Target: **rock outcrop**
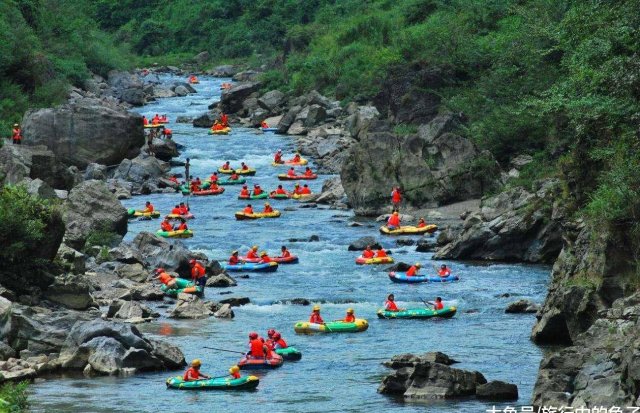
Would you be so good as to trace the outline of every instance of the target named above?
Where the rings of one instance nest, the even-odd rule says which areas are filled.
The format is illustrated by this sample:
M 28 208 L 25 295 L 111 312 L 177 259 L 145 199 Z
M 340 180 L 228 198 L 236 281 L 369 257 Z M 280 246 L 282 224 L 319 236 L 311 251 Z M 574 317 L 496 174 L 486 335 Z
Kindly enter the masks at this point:
M 454 133 L 458 123 L 458 118 L 451 114 L 438 116 L 426 125 L 422 125 L 414 135 L 400 136 L 393 132 L 387 122 L 379 121 L 371 125 L 358 144 L 351 146 L 341 171 L 342 183 L 350 203 L 359 215 L 376 215 L 389 210 L 391 188 L 397 186 L 401 186 L 405 201 L 408 206 L 422 208 L 480 197 L 487 191 L 497 186 L 500 168 L 490 153 L 480 151 L 471 141 Z
M 559 185 L 557 181 L 546 181 L 541 183 L 537 192 L 531 193 L 521 188 L 514 188 L 482 201 L 481 210 L 467 215 L 461 232 L 445 245 L 440 247 L 434 256 L 435 259 L 474 259 L 542 263 L 554 263 L 562 247 L 562 229 L 559 221 L 553 218 L 553 204 L 558 195 Z
M 114 171 L 112 175 L 112 179 L 123 181 L 131 184 L 131 190 L 133 194 L 147 194 L 159 191 L 159 181 L 170 171 L 170 165 L 155 157 L 144 154 L 142 154 L 133 159 L 124 159 Z
M 221 98 L 221 107 L 224 113 L 235 113 L 239 111 L 243 108 L 243 102 L 253 94 L 253 93 L 258 91 L 260 84 L 257 82 L 242 82 L 244 83 L 234 84 L 230 89 L 223 91 Z
M 90 180 L 84 182 L 72 189 L 66 202 L 63 216 L 66 226 L 65 243 L 74 249 L 82 250 L 88 237 L 97 232 L 111 233 L 121 237 L 125 235 L 127 230 L 127 211 L 112 193 L 104 182 L 96 180 Z

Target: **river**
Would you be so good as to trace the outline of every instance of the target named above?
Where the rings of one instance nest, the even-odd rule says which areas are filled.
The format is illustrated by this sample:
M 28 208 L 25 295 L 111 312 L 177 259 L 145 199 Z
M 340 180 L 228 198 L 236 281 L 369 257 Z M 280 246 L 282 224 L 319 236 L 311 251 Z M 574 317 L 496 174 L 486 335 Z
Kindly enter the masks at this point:
M 267 328 L 276 328 L 290 344 L 303 351 L 302 361 L 286 363 L 282 368 L 258 374 L 262 380 L 256 392 L 195 392 L 166 390 L 165 379 L 180 372 L 149 373 L 126 378 L 112 377 L 93 378 L 73 377 L 38 382 L 32 386 L 32 407 L 34 412 L 220 412 L 359 412 L 363 411 L 410 412 L 484 412 L 493 405 L 473 400 L 422 403 L 402 403 L 375 392 L 387 369 L 380 363 L 398 353 L 441 351 L 461 362 L 455 367 L 480 371 L 490 380 L 502 380 L 518 384 L 521 406 L 529 403 L 542 351 L 529 341 L 534 316 L 504 314 L 505 305 L 517 298 L 528 298 L 540 303 L 545 296 L 550 267 L 512 264 L 449 263 L 462 280 L 452 284 L 397 285 L 390 282 L 381 266 L 360 267 L 354 264 L 357 253 L 347 251 L 348 243 L 368 234 L 378 237 L 400 262 L 424 261 L 429 271 L 431 254 L 414 252 L 415 247 L 397 247 L 394 238 L 380 236 L 374 222 L 358 219 L 365 227 L 348 227 L 354 213 L 323 208 L 303 208 L 293 200 L 270 202 L 284 214 L 281 219 L 236 222 L 233 213 L 247 203 L 237 199 L 240 186 L 227 186 L 223 196 L 192 198 L 189 203 L 196 218 L 189 223 L 196 236 L 183 242 L 192 250 L 204 252 L 211 258 L 225 260 L 234 248 L 245 252 L 254 243 L 275 254 L 283 244 L 300 257 L 300 264 L 281 266 L 276 273 L 250 275 L 250 279 L 238 279 L 238 287 L 206 290 L 206 298 L 214 300 L 230 297 L 250 297 L 251 304 L 236 308 L 234 320 L 174 320 L 163 317 L 154 322 L 138 326 L 142 332 L 171 341 L 181 347 L 188 361 L 197 357 L 203 360 L 202 372 L 221 376 L 240 358 L 236 354 L 203 349 L 207 346 L 245 350 L 248 332 L 256 331 L 265 336 Z M 256 134 L 254 129 L 235 128 L 229 136 L 212 136 L 188 124 L 171 123 L 175 141 L 185 146 L 180 158 L 191 158 L 191 173 L 204 179 L 228 159 L 236 166 L 242 159 L 259 172 L 250 180 L 271 191 L 279 183 L 275 175 L 286 171 L 271 166 L 272 155 L 279 147 L 290 155 L 294 143 L 284 135 Z M 324 320 L 343 318 L 346 308 L 353 307 L 358 317 L 369 319 L 369 330 L 358 334 L 298 336 L 293 332 L 293 322 L 308 318 L 310 307 L 287 304 L 285 300 L 300 297 L 322 302 Z M 150 117 L 156 113 L 167 114 L 173 123 L 178 115 L 197 116 L 219 97 L 219 85 L 228 79 L 201 78 L 195 95 L 163 99 L 136 110 Z M 451 320 L 378 320 L 376 314 L 388 293 L 394 292 L 401 307 L 421 306 L 420 298 L 431 300 L 441 295 L 446 305 L 456 305 L 460 312 Z M 179 194 L 156 194 L 123 201 L 124 206 L 140 208 L 149 199 L 163 214 L 185 198 Z M 131 221 L 126 239 L 131 240 L 139 231 L 157 231 L 160 221 Z M 308 183 L 314 192 L 319 191 L 326 176 Z M 318 234 L 318 242 L 288 242 L 291 238 L 306 239 Z M 180 80 L 166 75 L 162 81 Z M 253 201 L 260 209 L 262 202 Z M 281 211 L 292 206 L 294 211 Z

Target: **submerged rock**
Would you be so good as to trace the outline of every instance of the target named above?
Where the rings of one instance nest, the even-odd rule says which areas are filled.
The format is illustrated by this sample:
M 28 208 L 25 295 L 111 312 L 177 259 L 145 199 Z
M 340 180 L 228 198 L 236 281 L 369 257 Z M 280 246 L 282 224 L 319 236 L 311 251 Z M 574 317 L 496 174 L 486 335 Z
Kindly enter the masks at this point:
M 375 238 L 370 236 L 366 236 L 359 239 L 349 244 L 348 249 L 350 251 L 363 251 L 367 246 L 371 246 L 374 249 L 381 248 L 380 244 Z
M 530 300 L 522 299 L 517 301 L 510 303 L 505 310 L 505 313 L 536 313 L 540 308 L 540 306 Z

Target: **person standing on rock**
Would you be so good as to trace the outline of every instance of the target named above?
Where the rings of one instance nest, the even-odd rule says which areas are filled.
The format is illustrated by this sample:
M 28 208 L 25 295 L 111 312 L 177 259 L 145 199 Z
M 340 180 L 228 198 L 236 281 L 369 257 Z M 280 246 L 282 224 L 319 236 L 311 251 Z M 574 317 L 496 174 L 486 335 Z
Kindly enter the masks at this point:
M 13 125 L 12 136 L 12 143 L 15 144 L 21 144 L 22 138 L 22 134 L 20 125 L 16 123 L 16 124 Z
M 394 211 L 395 210 L 399 210 L 400 205 L 402 201 L 402 195 L 401 197 L 400 187 L 394 187 L 391 194 L 391 198 Z
M 197 285 L 203 287 L 203 292 L 206 285 L 207 278 L 206 277 L 206 271 L 203 265 L 194 259 L 192 259 L 188 262 L 191 268 L 191 275 L 193 282 Z
M 151 130 L 147 135 L 147 151 L 149 155 L 155 156 L 153 149 L 153 139 L 154 139 L 156 135 L 156 131 L 155 130 Z
M 187 179 L 191 176 L 189 174 L 190 164 L 190 158 L 186 158 L 185 167 L 185 179 Z

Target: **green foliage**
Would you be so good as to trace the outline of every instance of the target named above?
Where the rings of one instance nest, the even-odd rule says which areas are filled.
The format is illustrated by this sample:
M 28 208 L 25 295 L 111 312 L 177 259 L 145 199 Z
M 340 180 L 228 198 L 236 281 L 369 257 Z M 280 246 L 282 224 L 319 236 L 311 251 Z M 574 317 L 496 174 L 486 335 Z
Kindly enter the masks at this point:
M 119 235 L 115 233 L 105 225 L 98 229 L 93 231 L 88 235 L 84 248 L 84 252 L 87 253 L 95 246 L 104 247 L 109 247 L 113 246 L 118 243 L 122 239 Z M 102 253 L 103 248 L 100 252 Z
M 414 125 L 406 124 L 399 124 L 395 126 L 394 127 L 394 133 L 397 135 L 401 136 L 405 136 L 409 135 L 416 134 L 418 130 L 418 126 Z
M 5 269 L 21 267 L 21 272 L 25 273 L 29 267 L 38 267 L 41 263 L 31 257 L 27 256 L 26 252 L 46 236 L 45 229 L 54 211 L 55 207 L 48 201 L 31 196 L 24 187 L 6 186 L 0 188 L 0 222 L 4 222 L 0 229 L 0 261 Z
M 0 389 L 0 413 L 18 413 L 27 412 L 29 409 L 29 404 L 27 394 L 28 382 L 23 382 L 19 383 L 4 383 Z

